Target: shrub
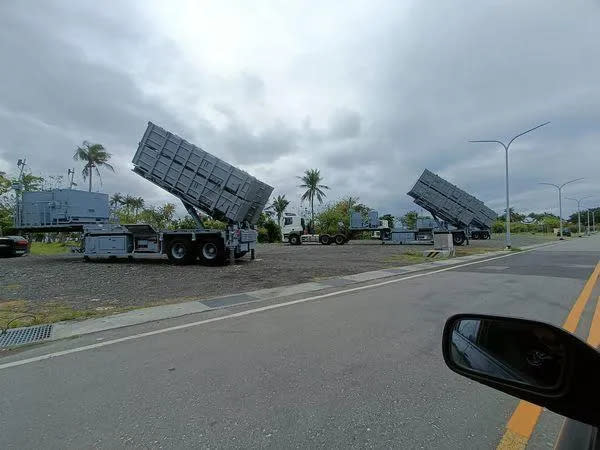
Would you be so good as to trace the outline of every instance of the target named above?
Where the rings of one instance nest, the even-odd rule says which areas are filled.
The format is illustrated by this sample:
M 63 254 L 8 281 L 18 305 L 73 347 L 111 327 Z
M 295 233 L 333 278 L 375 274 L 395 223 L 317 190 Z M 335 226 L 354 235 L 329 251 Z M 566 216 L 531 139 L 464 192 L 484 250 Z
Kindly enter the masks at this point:
M 277 242 L 281 242 L 281 230 L 278 224 L 276 224 L 273 220 L 269 220 L 265 222 L 264 227 L 263 227 L 266 232 L 267 243 L 268 242 L 272 243 Z

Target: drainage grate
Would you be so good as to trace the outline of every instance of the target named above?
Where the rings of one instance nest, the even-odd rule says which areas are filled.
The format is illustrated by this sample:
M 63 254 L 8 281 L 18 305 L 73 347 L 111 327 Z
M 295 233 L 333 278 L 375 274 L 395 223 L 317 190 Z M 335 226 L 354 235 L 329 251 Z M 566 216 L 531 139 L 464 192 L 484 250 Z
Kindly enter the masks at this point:
M 9 329 L 4 333 L 0 334 L 0 348 L 16 346 L 37 342 L 50 338 L 52 328 L 52 324 L 44 324 L 35 326 L 20 328 Z

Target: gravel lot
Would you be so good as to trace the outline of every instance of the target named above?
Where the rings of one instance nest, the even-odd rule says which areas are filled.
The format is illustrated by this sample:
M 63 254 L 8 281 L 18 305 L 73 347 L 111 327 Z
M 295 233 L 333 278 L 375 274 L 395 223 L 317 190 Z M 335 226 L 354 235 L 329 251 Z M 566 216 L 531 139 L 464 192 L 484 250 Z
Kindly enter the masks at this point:
M 32 310 L 49 303 L 61 305 L 78 310 L 110 311 L 133 307 L 198 299 L 304 282 L 322 278 L 352 274 L 387 267 L 399 266 L 419 262 L 419 258 L 409 254 L 425 250 L 426 246 L 408 246 L 380 245 L 378 241 L 356 241 L 342 246 L 303 245 L 296 247 L 280 244 L 260 244 L 257 250 L 257 259 L 252 262 L 246 257 L 231 266 L 220 267 L 188 266 L 171 266 L 166 259 L 147 260 L 130 263 L 125 260 L 114 261 L 84 262 L 81 255 L 30 256 L 0 260 L 0 302 L 23 299 Z M 491 241 L 472 241 L 472 245 L 464 248 L 472 252 L 503 248 L 502 236 L 495 236 Z M 536 235 L 515 235 L 513 242 L 515 247 L 543 242 L 550 238 Z

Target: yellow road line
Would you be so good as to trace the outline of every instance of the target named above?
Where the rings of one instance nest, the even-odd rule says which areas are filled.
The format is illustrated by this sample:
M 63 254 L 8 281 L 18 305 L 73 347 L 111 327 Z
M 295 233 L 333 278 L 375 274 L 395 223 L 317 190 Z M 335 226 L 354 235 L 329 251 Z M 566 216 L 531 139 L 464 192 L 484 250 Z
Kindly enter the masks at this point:
M 500 442 L 497 447 L 497 450 L 521 450 L 526 448 L 529 439 L 536 425 L 542 410 L 540 406 L 521 400 L 507 423 L 506 430 Z M 575 303 L 572 307 L 563 325 L 564 329 L 574 334 L 582 314 L 600 274 L 600 261 L 584 286 Z M 593 333 L 594 338 L 600 342 L 600 298 L 599 303 L 596 308 L 588 341 L 589 343 Z
M 574 333 L 582 313 L 589 299 L 600 272 L 600 261 L 594 271 L 586 283 L 576 302 L 572 308 L 563 326 L 564 329 L 572 333 Z
M 594 347 L 598 347 L 600 344 L 600 297 L 598 297 L 597 303 L 595 311 L 587 341 L 590 346 Z

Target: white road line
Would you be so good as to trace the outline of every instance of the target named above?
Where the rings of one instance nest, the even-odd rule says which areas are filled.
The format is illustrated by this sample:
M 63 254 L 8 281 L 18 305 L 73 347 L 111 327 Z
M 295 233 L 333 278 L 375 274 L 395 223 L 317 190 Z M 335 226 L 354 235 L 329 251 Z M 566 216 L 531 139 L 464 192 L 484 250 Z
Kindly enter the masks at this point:
M 97 343 L 56 352 L 6 363 L 0 365 L 0 370 L 24 365 L 57 357 L 99 348 L 146 337 L 170 332 L 234 318 L 242 317 L 262 312 L 297 304 L 330 297 L 361 291 L 416 278 L 428 276 L 448 271 L 459 268 L 491 261 L 521 254 L 537 250 L 537 247 L 519 252 L 511 253 L 491 258 L 480 260 L 427 272 L 380 282 L 373 284 L 343 290 L 266 306 L 227 315 L 165 328 L 148 332 L 141 333 Z

